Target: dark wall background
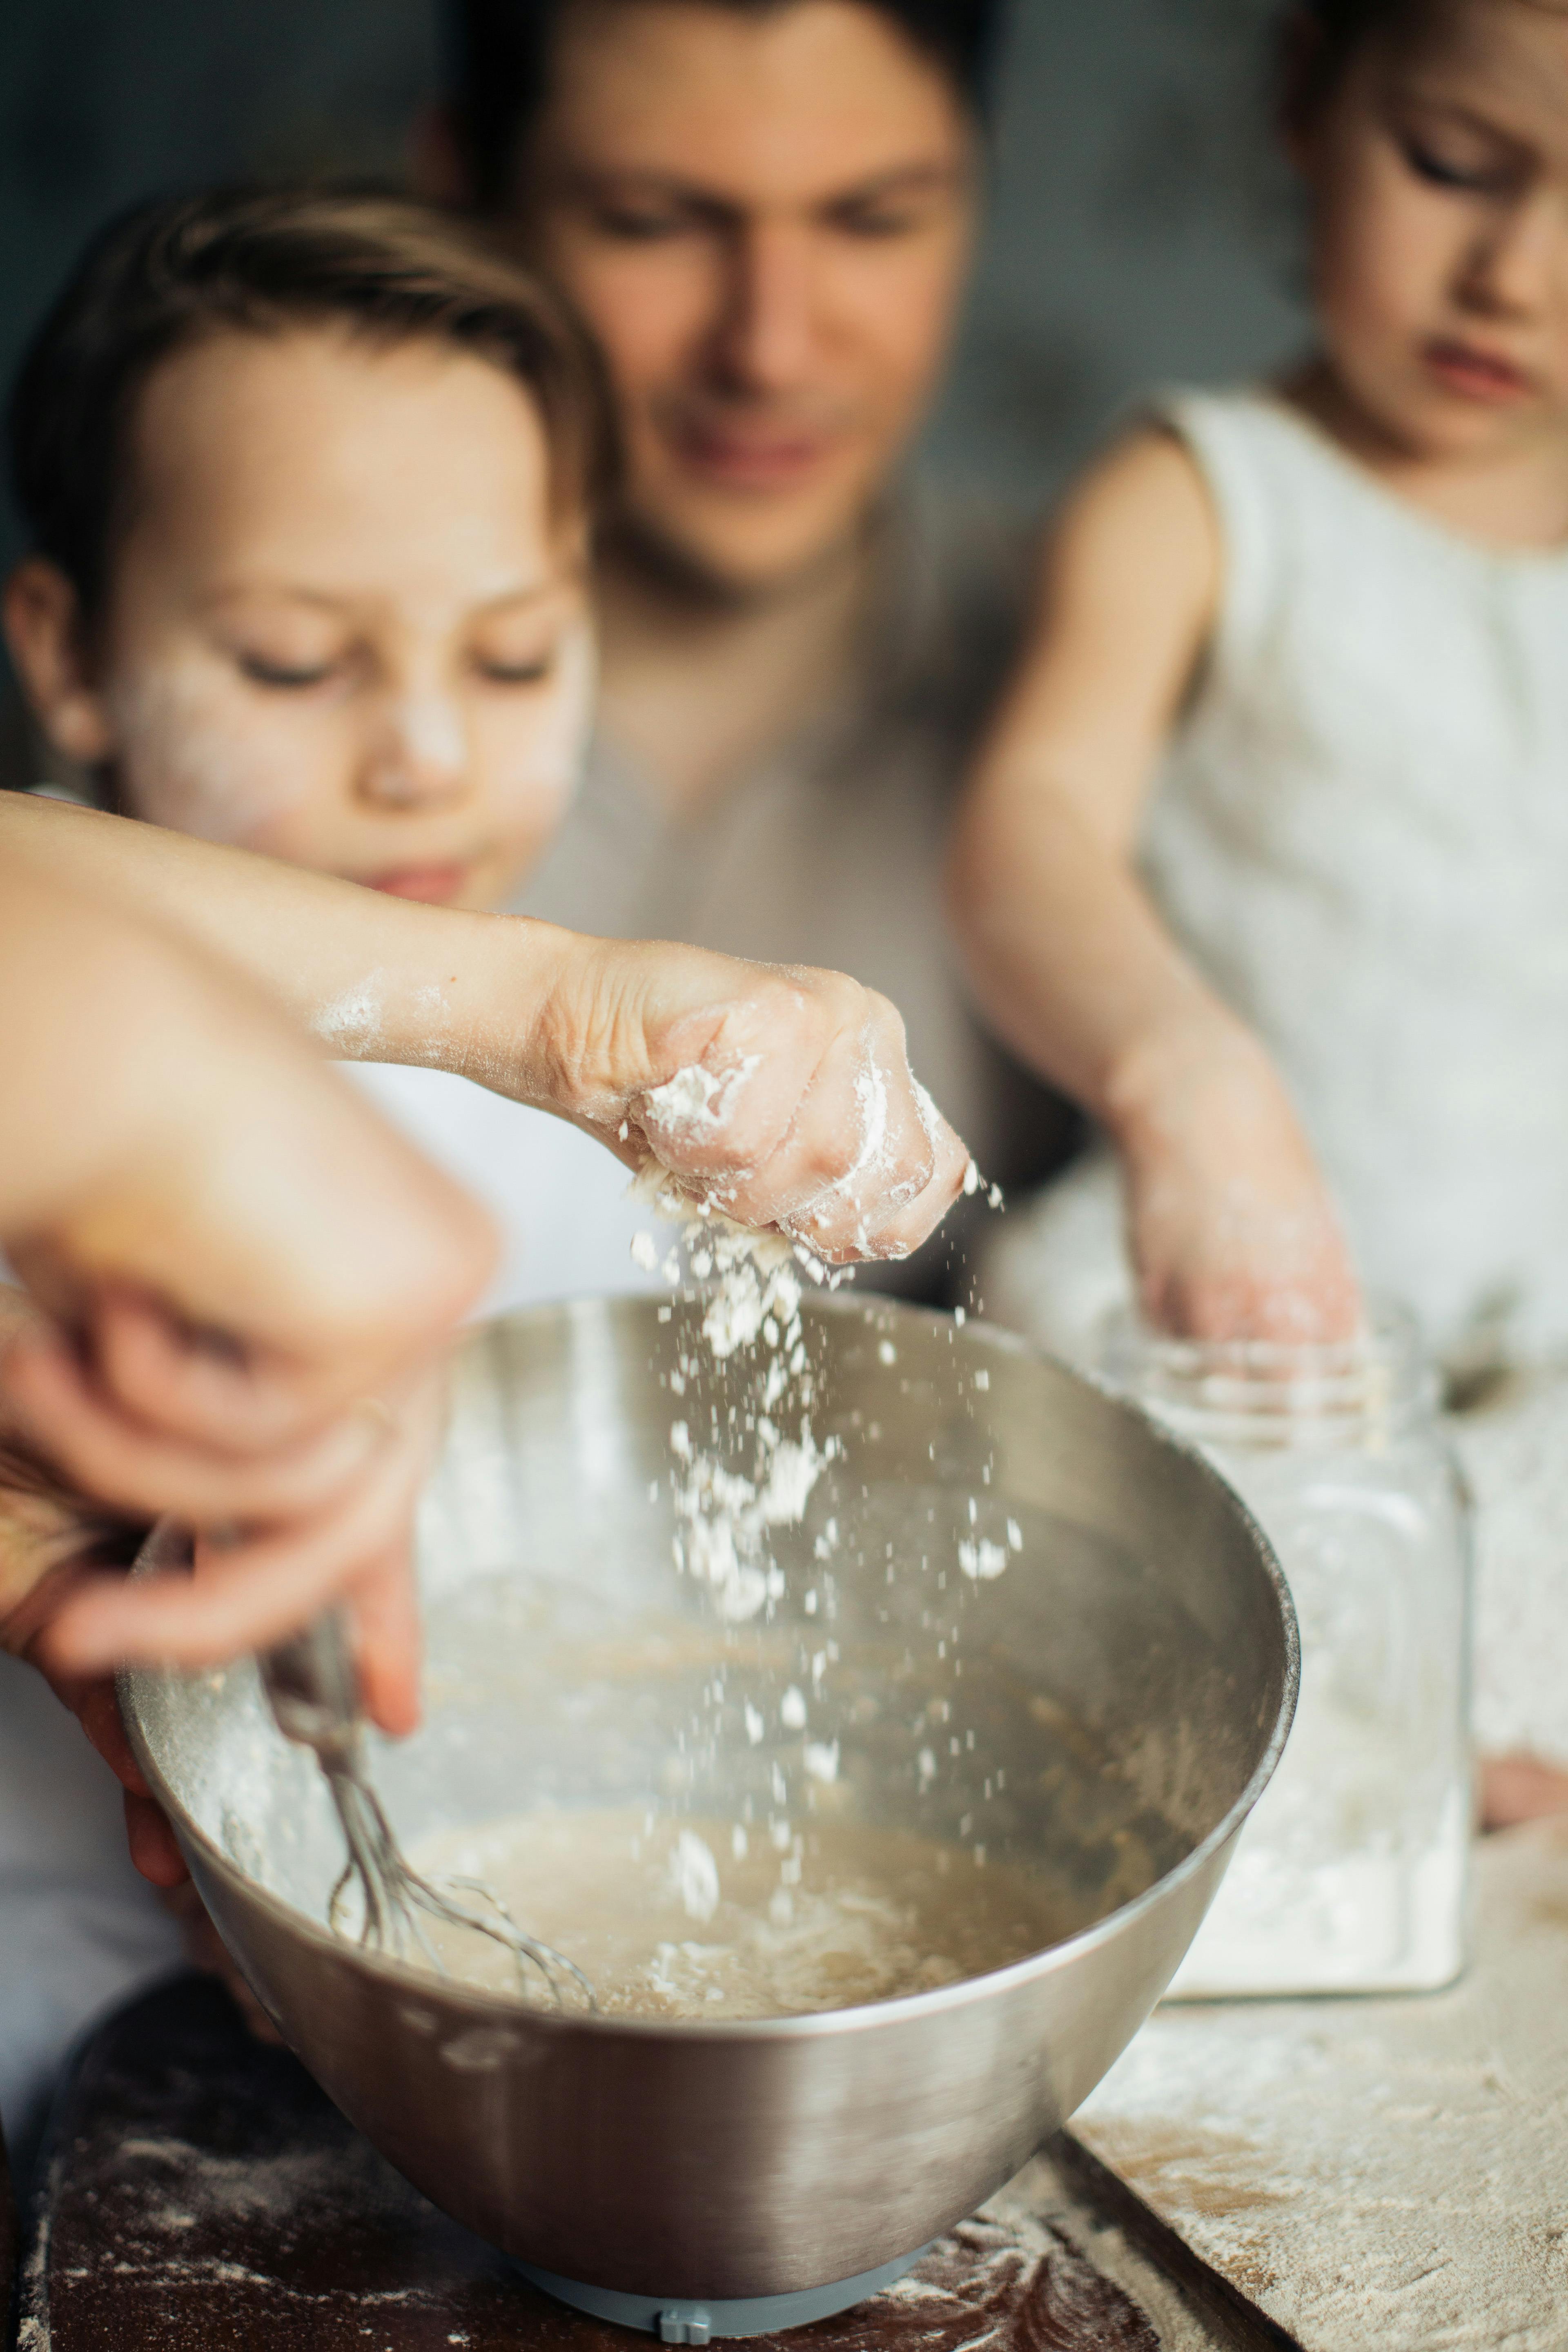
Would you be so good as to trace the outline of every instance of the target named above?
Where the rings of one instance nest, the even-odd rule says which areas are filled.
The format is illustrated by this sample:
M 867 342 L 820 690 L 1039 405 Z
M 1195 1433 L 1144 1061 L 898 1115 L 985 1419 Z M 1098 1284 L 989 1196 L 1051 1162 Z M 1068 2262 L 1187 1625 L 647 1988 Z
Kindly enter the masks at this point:
M 988 483 L 1026 499 L 1043 497 L 1120 404 L 1153 380 L 1222 379 L 1273 362 L 1301 331 L 1291 287 L 1289 195 L 1270 158 L 1261 88 L 1274 0 L 1019 0 L 1005 75 L 990 226 L 952 387 L 930 437 L 932 460 L 944 474 Z M 310 169 L 400 171 L 418 104 L 439 82 L 437 0 L 4 0 L 0 19 L 0 373 L 7 381 L 23 341 L 84 238 L 112 208 L 147 193 L 226 174 Z M 15 518 L 0 509 L 0 559 L 16 552 Z

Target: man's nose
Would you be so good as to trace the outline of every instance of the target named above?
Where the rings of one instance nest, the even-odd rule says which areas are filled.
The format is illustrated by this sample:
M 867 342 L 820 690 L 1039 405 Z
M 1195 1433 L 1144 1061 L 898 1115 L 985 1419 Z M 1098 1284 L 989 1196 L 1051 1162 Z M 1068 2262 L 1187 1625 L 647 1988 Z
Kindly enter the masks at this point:
M 751 224 L 738 229 L 728 255 L 724 305 L 716 333 L 714 354 L 726 378 L 739 389 L 765 395 L 789 393 L 809 380 L 818 340 L 820 292 L 810 230 L 801 224 Z
M 437 693 L 409 694 L 386 704 L 361 766 L 358 782 L 360 798 L 383 811 L 422 808 L 462 798 L 468 788 L 468 745 L 461 713 L 451 699 Z

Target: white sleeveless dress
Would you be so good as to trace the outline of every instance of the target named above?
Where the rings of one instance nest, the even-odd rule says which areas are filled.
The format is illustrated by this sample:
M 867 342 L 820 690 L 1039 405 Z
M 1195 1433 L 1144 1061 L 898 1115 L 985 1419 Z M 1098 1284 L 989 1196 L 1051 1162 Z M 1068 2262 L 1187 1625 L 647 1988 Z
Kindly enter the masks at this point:
M 1457 1431 L 1482 1496 L 1480 1727 L 1495 1745 L 1534 1745 L 1568 1757 L 1568 1392 L 1546 1368 L 1568 1364 L 1568 550 L 1502 551 L 1470 540 L 1395 496 L 1275 396 L 1244 392 L 1172 394 L 1154 409 L 1193 454 L 1212 499 L 1226 548 L 1222 607 L 1204 673 L 1152 801 L 1141 854 L 1151 893 L 1194 961 L 1272 1050 L 1333 1188 L 1364 1283 L 1413 1307 L 1444 1359 L 1531 1367 L 1524 1419 L 1494 1413 Z M 1092 1354 L 1098 1317 L 1129 1294 L 1115 1170 L 1099 1152 L 999 1234 L 984 1284 L 989 1311 L 1071 1356 Z M 1548 1640 L 1539 1668 L 1498 1650 Z

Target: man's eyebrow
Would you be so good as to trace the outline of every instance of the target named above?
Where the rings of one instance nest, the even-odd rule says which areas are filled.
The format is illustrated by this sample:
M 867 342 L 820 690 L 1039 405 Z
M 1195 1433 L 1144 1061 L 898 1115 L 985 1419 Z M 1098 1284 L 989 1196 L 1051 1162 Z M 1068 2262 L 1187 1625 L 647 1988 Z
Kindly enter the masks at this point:
M 890 195 L 920 193 L 928 189 L 943 189 L 963 182 L 969 176 L 963 164 L 956 162 L 922 161 L 898 166 L 842 191 L 826 200 L 829 205 L 872 202 Z
M 612 195 L 662 198 L 697 208 L 731 214 L 749 210 L 746 200 L 728 191 L 689 179 L 679 173 L 648 167 L 582 163 L 562 174 L 563 184 L 576 194 L 603 199 Z M 921 159 L 893 166 L 820 197 L 814 208 L 828 210 L 948 187 L 963 183 L 969 175 L 963 163 L 954 162 Z

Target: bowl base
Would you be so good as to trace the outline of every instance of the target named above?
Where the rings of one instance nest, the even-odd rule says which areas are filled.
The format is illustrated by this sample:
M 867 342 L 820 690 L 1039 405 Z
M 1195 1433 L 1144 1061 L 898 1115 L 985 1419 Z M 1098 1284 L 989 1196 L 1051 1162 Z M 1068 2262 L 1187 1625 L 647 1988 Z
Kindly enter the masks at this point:
M 624 2293 L 575 2282 L 520 2260 L 515 2265 L 533 2284 L 554 2297 L 591 2315 L 658 2336 L 665 2344 L 702 2346 L 723 2339 L 767 2335 L 821 2320 L 860 2303 L 902 2277 L 929 2250 L 929 2243 L 876 2269 L 830 2284 L 778 2294 L 731 2299 L 677 2299 Z

